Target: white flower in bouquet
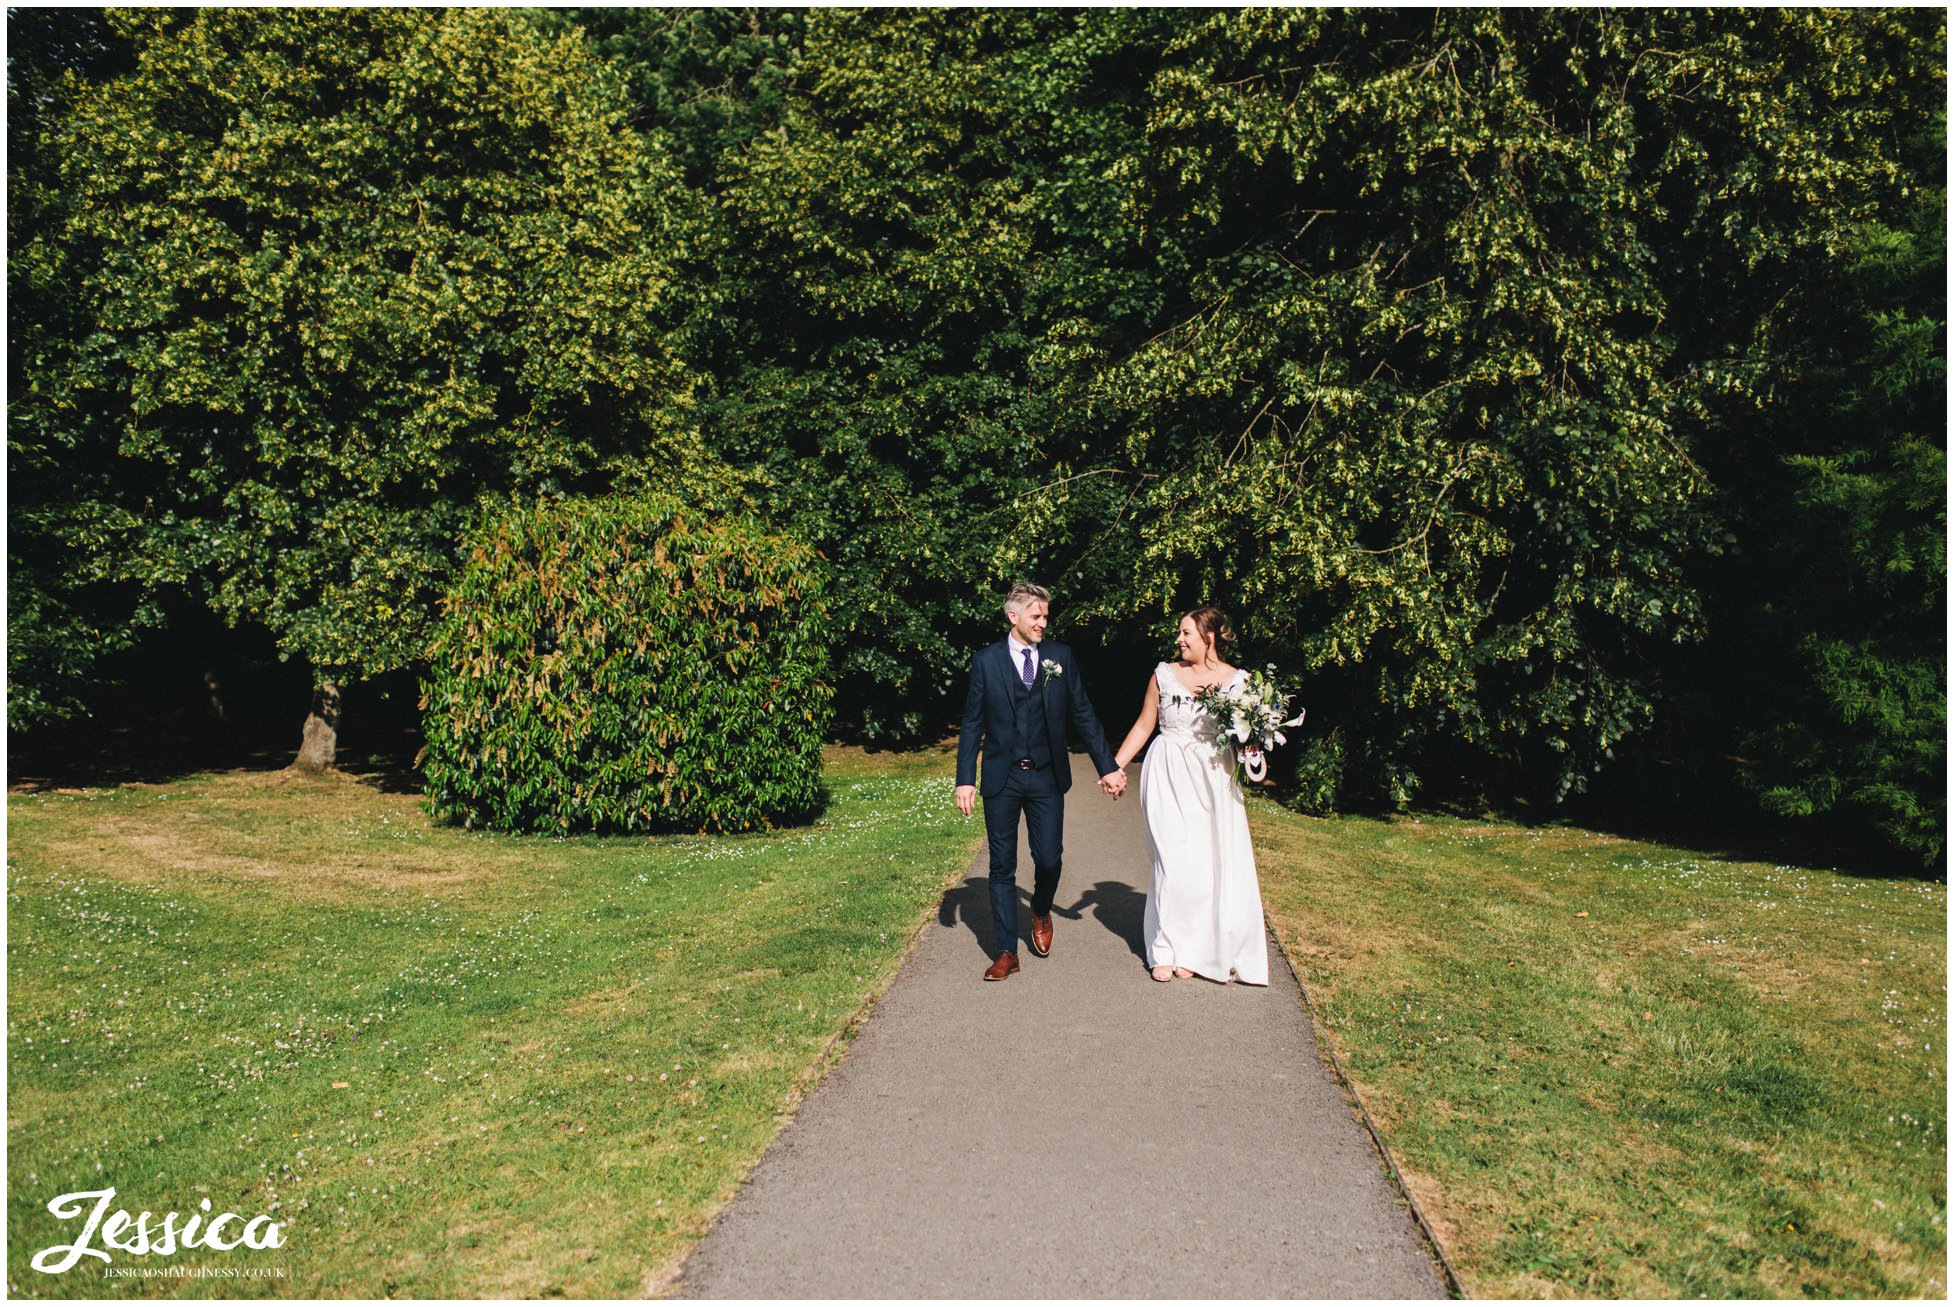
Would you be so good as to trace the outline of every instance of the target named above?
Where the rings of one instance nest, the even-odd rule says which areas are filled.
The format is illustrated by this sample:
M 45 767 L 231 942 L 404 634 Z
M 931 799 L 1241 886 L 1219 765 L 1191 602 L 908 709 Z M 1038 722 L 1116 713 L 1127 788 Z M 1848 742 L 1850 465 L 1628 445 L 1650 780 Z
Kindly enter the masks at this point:
M 1243 685 L 1236 687 L 1213 687 L 1197 696 L 1217 721 L 1225 724 L 1222 732 L 1236 758 L 1238 775 L 1258 782 L 1266 777 L 1266 752 L 1288 741 L 1284 729 L 1302 725 L 1307 712 L 1299 706 L 1294 718 L 1286 717 L 1290 700 L 1298 696 L 1296 692 L 1283 692 L 1276 682 L 1277 670 L 1273 663 L 1264 670 L 1250 670 Z

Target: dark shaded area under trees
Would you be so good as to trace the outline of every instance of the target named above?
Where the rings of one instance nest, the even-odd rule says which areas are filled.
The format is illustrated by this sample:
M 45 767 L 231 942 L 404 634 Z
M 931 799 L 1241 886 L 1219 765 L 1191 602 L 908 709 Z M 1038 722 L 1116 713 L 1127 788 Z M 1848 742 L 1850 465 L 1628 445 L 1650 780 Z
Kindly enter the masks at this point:
M 1055 587 L 1055 631 L 1080 647 L 1109 728 L 1126 720 L 1178 611 L 1208 599 L 1232 609 L 1250 662 L 1274 661 L 1307 686 L 1309 738 L 1277 757 L 1283 794 L 1310 809 L 1456 803 L 1622 824 L 1686 822 L 1706 844 L 1798 850 L 1870 867 L 1945 865 L 1944 13 L 1925 10 L 776 11 L 588 9 L 519 15 L 10 13 L 10 722 L 21 774 L 85 712 L 134 719 L 129 669 L 167 670 L 170 701 L 195 703 L 205 659 L 143 656 L 190 640 L 288 654 L 306 668 L 268 714 L 289 751 L 311 684 L 412 678 L 466 528 L 515 496 L 657 486 L 799 535 L 831 564 L 837 717 L 858 739 L 899 745 L 944 731 L 971 650 L 995 636 L 994 593 L 1022 574 Z M 348 736 L 377 704 L 348 688 Z

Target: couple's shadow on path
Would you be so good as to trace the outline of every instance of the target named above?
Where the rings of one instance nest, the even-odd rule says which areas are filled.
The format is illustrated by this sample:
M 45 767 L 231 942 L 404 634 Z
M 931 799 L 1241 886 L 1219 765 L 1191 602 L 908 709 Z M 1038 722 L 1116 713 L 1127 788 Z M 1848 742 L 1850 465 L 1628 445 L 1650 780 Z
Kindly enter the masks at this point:
M 1130 886 L 1118 881 L 1100 880 L 1068 907 L 1062 901 L 1053 903 L 1054 916 L 1081 922 L 1088 912 L 1106 930 L 1124 940 L 1133 954 L 1144 960 L 1143 922 L 1146 897 Z M 945 893 L 939 907 L 939 923 L 948 928 L 963 923 L 988 958 L 997 953 L 987 878 L 971 877 Z M 1031 918 L 1029 892 L 1019 887 L 1019 923 L 1021 932 L 1029 930 Z

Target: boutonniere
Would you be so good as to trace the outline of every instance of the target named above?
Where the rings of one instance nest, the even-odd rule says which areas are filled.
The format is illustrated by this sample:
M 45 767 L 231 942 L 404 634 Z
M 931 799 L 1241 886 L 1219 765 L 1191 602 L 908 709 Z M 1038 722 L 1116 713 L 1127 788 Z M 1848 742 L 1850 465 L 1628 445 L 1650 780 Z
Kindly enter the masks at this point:
M 1051 659 L 1043 659 L 1040 666 L 1047 676 L 1055 678 L 1063 675 L 1064 670 L 1061 664 Z

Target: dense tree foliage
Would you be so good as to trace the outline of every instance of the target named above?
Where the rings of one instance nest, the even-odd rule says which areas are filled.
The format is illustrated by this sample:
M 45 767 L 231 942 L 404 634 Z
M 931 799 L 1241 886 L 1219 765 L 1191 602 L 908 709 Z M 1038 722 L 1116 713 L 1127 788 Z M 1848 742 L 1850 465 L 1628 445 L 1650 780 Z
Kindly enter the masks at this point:
M 8 61 L 8 357 L 13 389 L 9 396 L 8 449 L 8 718 L 13 730 L 84 713 L 111 656 L 129 649 L 143 630 L 158 625 L 162 614 L 141 586 L 85 578 L 61 529 L 68 503 L 113 495 L 117 471 L 113 441 L 75 421 L 49 421 L 35 398 L 52 383 L 66 346 L 86 329 L 83 302 L 72 291 L 79 259 L 62 237 L 72 213 L 73 195 L 62 183 L 58 162 L 39 142 L 69 114 L 75 94 L 88 81 L 125 72 L 129 53 L 98 9 L 10 10 Z
M 1944 701 L 1944 15 L 1928 10 L 573 10 L 540 14 L 118 18 L 141 60 L 53 105 L 43 138 L 77 157 L 35 201 L 65 236 L 23 274 L 28 289 L 84 284 L 92 297 L 50 306 L 19 465 L 58 470 L 83 443 L 120 451 L 121 490 L 60 488 L 46 503 L 107 504 L 95 533 L 36 526 L 87 558 L 133 559 L 60 591 L 105 623 L 176 576 L 314 657 L 370 668 L 411 660 L 421 626 L 364 635 L 349 611 L 426 611 L 406 589 L 444 574 L 463 485 L 594 490 L 643 466 L 731 468 L 737 500 L 818 547 L 832 568 L 837 713 L 870 738 L 911 739 L 942 728 L 970 647 L 994 634 L 994 593 L 1021 574 L 1058 588 L 1057 620 L 1084 643 L 1153 652 L 1175 611 L 1209 599 L 1232 607 L 1254 655 L 1306 678 L 1313 736 L 1285 758 L 1299 803 L 1405 802 L 1449 772 L 1509 797 L 1564 798 L 1628 752 L 1743 781 L 1771 812 L 1866 821 L 1924 859 L 1941 849 Z M 345 468 L 456 467 L 422 497 L 276 479 L 265 507 L 190 512 L 213 478 L 249 486 L 261 449 L 349 448 L 410 414 L 407 439 Z M 427 346 L 353 333 L 317 277 L 344 265 L 372 303 L 451 303 Z M 383 168 L 378 216 L 329 186 L 338 122 Z M 346 521 L 362 562 L 294 526 L 233 548 L 236 530 L 307 505 L 292 523 Z M 327 407 L 291 403 L 294 372 L 333 378 L 356 340 L 363 381 Z M 303 275 L 273 251 L 311 207 L 339 224 Z M 379 58 L 379 31 L 437 50 L 499 37 L 475 62 Z M 188 404 L 161 379 L 163 352 L 225 402 Z M 128 161 L 139 153 L 196 164 L 166 186 Z M 34 675 L 55 666 L 56 622 L 17 604 L 43 638 Z M 215 522 L 201 572 L 170 541 Z M 425 236 L 418 196 L 452 183 L 465 206 L 429 208 Z M 285 584 L 262 580 L 270 547 L 297 550 Z M 390 375 L 419 398 L 361 407 Z M 272 133 L 257 99 L 318 132 Z M 392 178 L 426 176 L 410 211 Z M 335 85 L 329 113 L 295 87 Z M 169 487 L 138 512 L 131 484 Z M 565 255 L 529 255 L 571 229 Z M 291 289 L 270 311 L 256 283 Z
M 1924 194 L 1903 228 L 1868 225 L 1813 275 L 1800 310 L 1812 318 L 1807 333 L 1778 332 L 1791 375 L 1767 446 L 1723 481 L 1740 549 L 1724 575 L 1705 586 L 1717 632 L 1705 660 L 1706 678 L 1722 693 L 1715 721 L 1725 742 L 1746 758 L 1739 772 L 1773 812 L 1792 818 L 1838 815 L 1871 822 L 1896 845 L 1930 862 L 1940 856 L 1945 838 L 1946 404 L 1944 190 Z
M 1669 310 L 1640 226 L 1651 188 L 1636 132 L 1669 92 L 1629 75 L 1637 44 L 1579 12 L 1330 15 L 1294 12 L 1217 15 L 1164 51 L 1146 143 L 1128 168 L 1134 217 L 1187 250 L 1186 313 L 1142 343 L 1107 337 L 1080 321 L 1056 344 L 1087 402 L 1073 410 L 1123 433 L 1128 472 L 1149 478 L 1125 518 L 1132 567 L 1113 603 L 1127 609 L 1171 610 L 1204 593 L 1232 593 L 1259 629 L 1316 679 L 1337 682 L 1358 774 L 1402 802 L 1418 787 L 1417 763 L 1442 741 L 1519 756 L 1563 794 L 1650 715 L 1649 647 L 1694 635 L 1701 616 L 1683 567 L 1707 543 L 1700 472 L 1685 450 L 1692 378 L 1660 327 Z
M 1931 863 L 1942 857 L 1945 825 L 1945 123 L 1940 95 L 1945 15 L 1916 12 L 1818 16 L 1759 11 L 1719 22 L 1696 19 L 1704 52 L 1694 73 L 1712 94 L 1694 96 L 1685 144 L 1696 159 L 1675 210 L 1694 219 L 1664 241 L 1677 251 L 1679 336 L 1720 382 L 1694 450 L 1716 487 L 1709 508 L 1730 546 L 1690 574 L 1705 603 L 1708 640 L 1669 663 L 1665 728 L 1679 771 L 1714 790 L 1729 771 L 1773 813 L 1859 841 L 1868 822 L 1889 846 Z
M 1042 485 L 1059 473 L 1047 439 L 1063 399 L 1031 372 L 1046 322 L 1117 292 L 1127 240 L 1110 203 L 1088 213 L 1056 212 L 1047 198 L 1091 179 L 1109 160 L 1104 147 L 1130 140 L 1138 105 L 1098 83 L 1100 51 L 1121 58 L 1105 28 L 1150 21 L 1137 13 L 1091 18 L 1033 11 L 838 13 L 812 14 L 798 82 L 779 127 L 724 164 L 726 223 L 745 317 L 724 324 L 711 373 L 721 380 L 703 406 L 708 432 L 729 461 L 765 471 L 780 511 L 830 556 L 841 574 L 837 610 L 849 624 L 839 671 L 844 709 L 872 736 L 900 738 L 935 729 L 967 663 L 969 646 L 996 627 L 998 590 L 1014 571 L 1046 571 L 1062 586 L 1062 615 L 1082 596 L 1064 575 L 1065 542 L 1023 518 Z M 1156 303 L 1128 311 L 1136 330 Z
M 792 9 L 571 8 L 545 10 L 538 16 L 546 31 L 582 30 L 594 50 L 617 69 L 638 101 L 638 124 L 663 135 L 692 185 L 711 190 L 717 187 L 720 161 L 744 148 L 778 121 L 806 24 L 806 12 Z
M 325 678 L 378 672 L 418 661 L 465 515 L 481 497 L 515 488 L 563 493 L 698 464 L 682 414 L 692 383 L 673 340 L 686 304 L 671 267 L 684 238 L 686 194 L 655 142 L 628 127 L 629 98 L 575 37 L 548 41 L 506 11 L 146 11 L 111 15 L 135 62 L 127 74 L 84 84 L 38 146 L 57 162 L 66 208 L 46 243 L 60 251 L 74 322 L 37 357 L 13 419 L 79 464 L 107 463 L 114 485 L 41 485 L 54 498 L 34 524 L 68 553 L 76 582 L 185 587 L 232 619 L 262 623 Z
M 843 707 L 872 732 L 924 729 L 988 616 L 987 591 L 1017 571 L 1052 581 L 1107 642 L 1148 643 L 1164 616 L 1208 597 L 1234 603 L 1263 652 L 1307 673 L 1331 746 L 1296 754 L 1331 772 L 1302 778 L 1314 793 L 1410 798 L 1428 764 L 1479 760 L 1550 798 L 1578 788 L 1683 693 L 1681 647 L 1705 635 L 1705 590 L 1740 524 L 1720 477 L 1738 467 L 1725 450 L 1771 439 L 1790 399 L 1788 361 L 1826 328 L 1782 318 L 1788 298 L 1824 296 L 1823 275 L 1879 216 L 1905 213 L 1938 184 L 1898 142 L 1936 123 L 1943 35 L 1935 15 L 1813 13 L 1261 11 L 1219 14 L 826 12 L 813 16 L 779 128 L 723 162 L 745 334 L 716 366 L 708 427 L 733 461 L 772 469 L 777 503 L 838 561 L 855 626 L 843 664 Z M 1782 701 L 1750 720 L 1759 731 L 1806 719 Z M 1939 638 L 1909 627 L 1911 657 L 1937 667 Z M 1921 744 L 1938 728 L 1903 709 Z
M 1717 446 L 1775 402 L 1771 311 L 1871 215 L 1907 204 L 1910 182 L 1894 142 L 1933 110 L 1940 70 L 1938 24 L 1885 15 L 1545 10 L 1501 13 L 1221 14 L 1167 52 L 1146 151 L 1138 156 L 1140 213 L 1208 236 L 1190 284 L 1197 311 L 1131 353 L 1108 347 L 1086 393 L 1145 443 L 1132 469 L 1166 474 L 1146 494 L 1162 513 L 1132 512 L 1137 591 L 1122 606 L 1231 590 L 1311 668 L 1338 683 L 1360 772 L 1398 798 L 1413 790 L 1420 761 L 1467 746 L 1514 761 L 1552 796 L 1577 788 L 1661 708 L 1676 644 L 1703 633 L 1702 570 L 1727 533 L 1715 507 Z

